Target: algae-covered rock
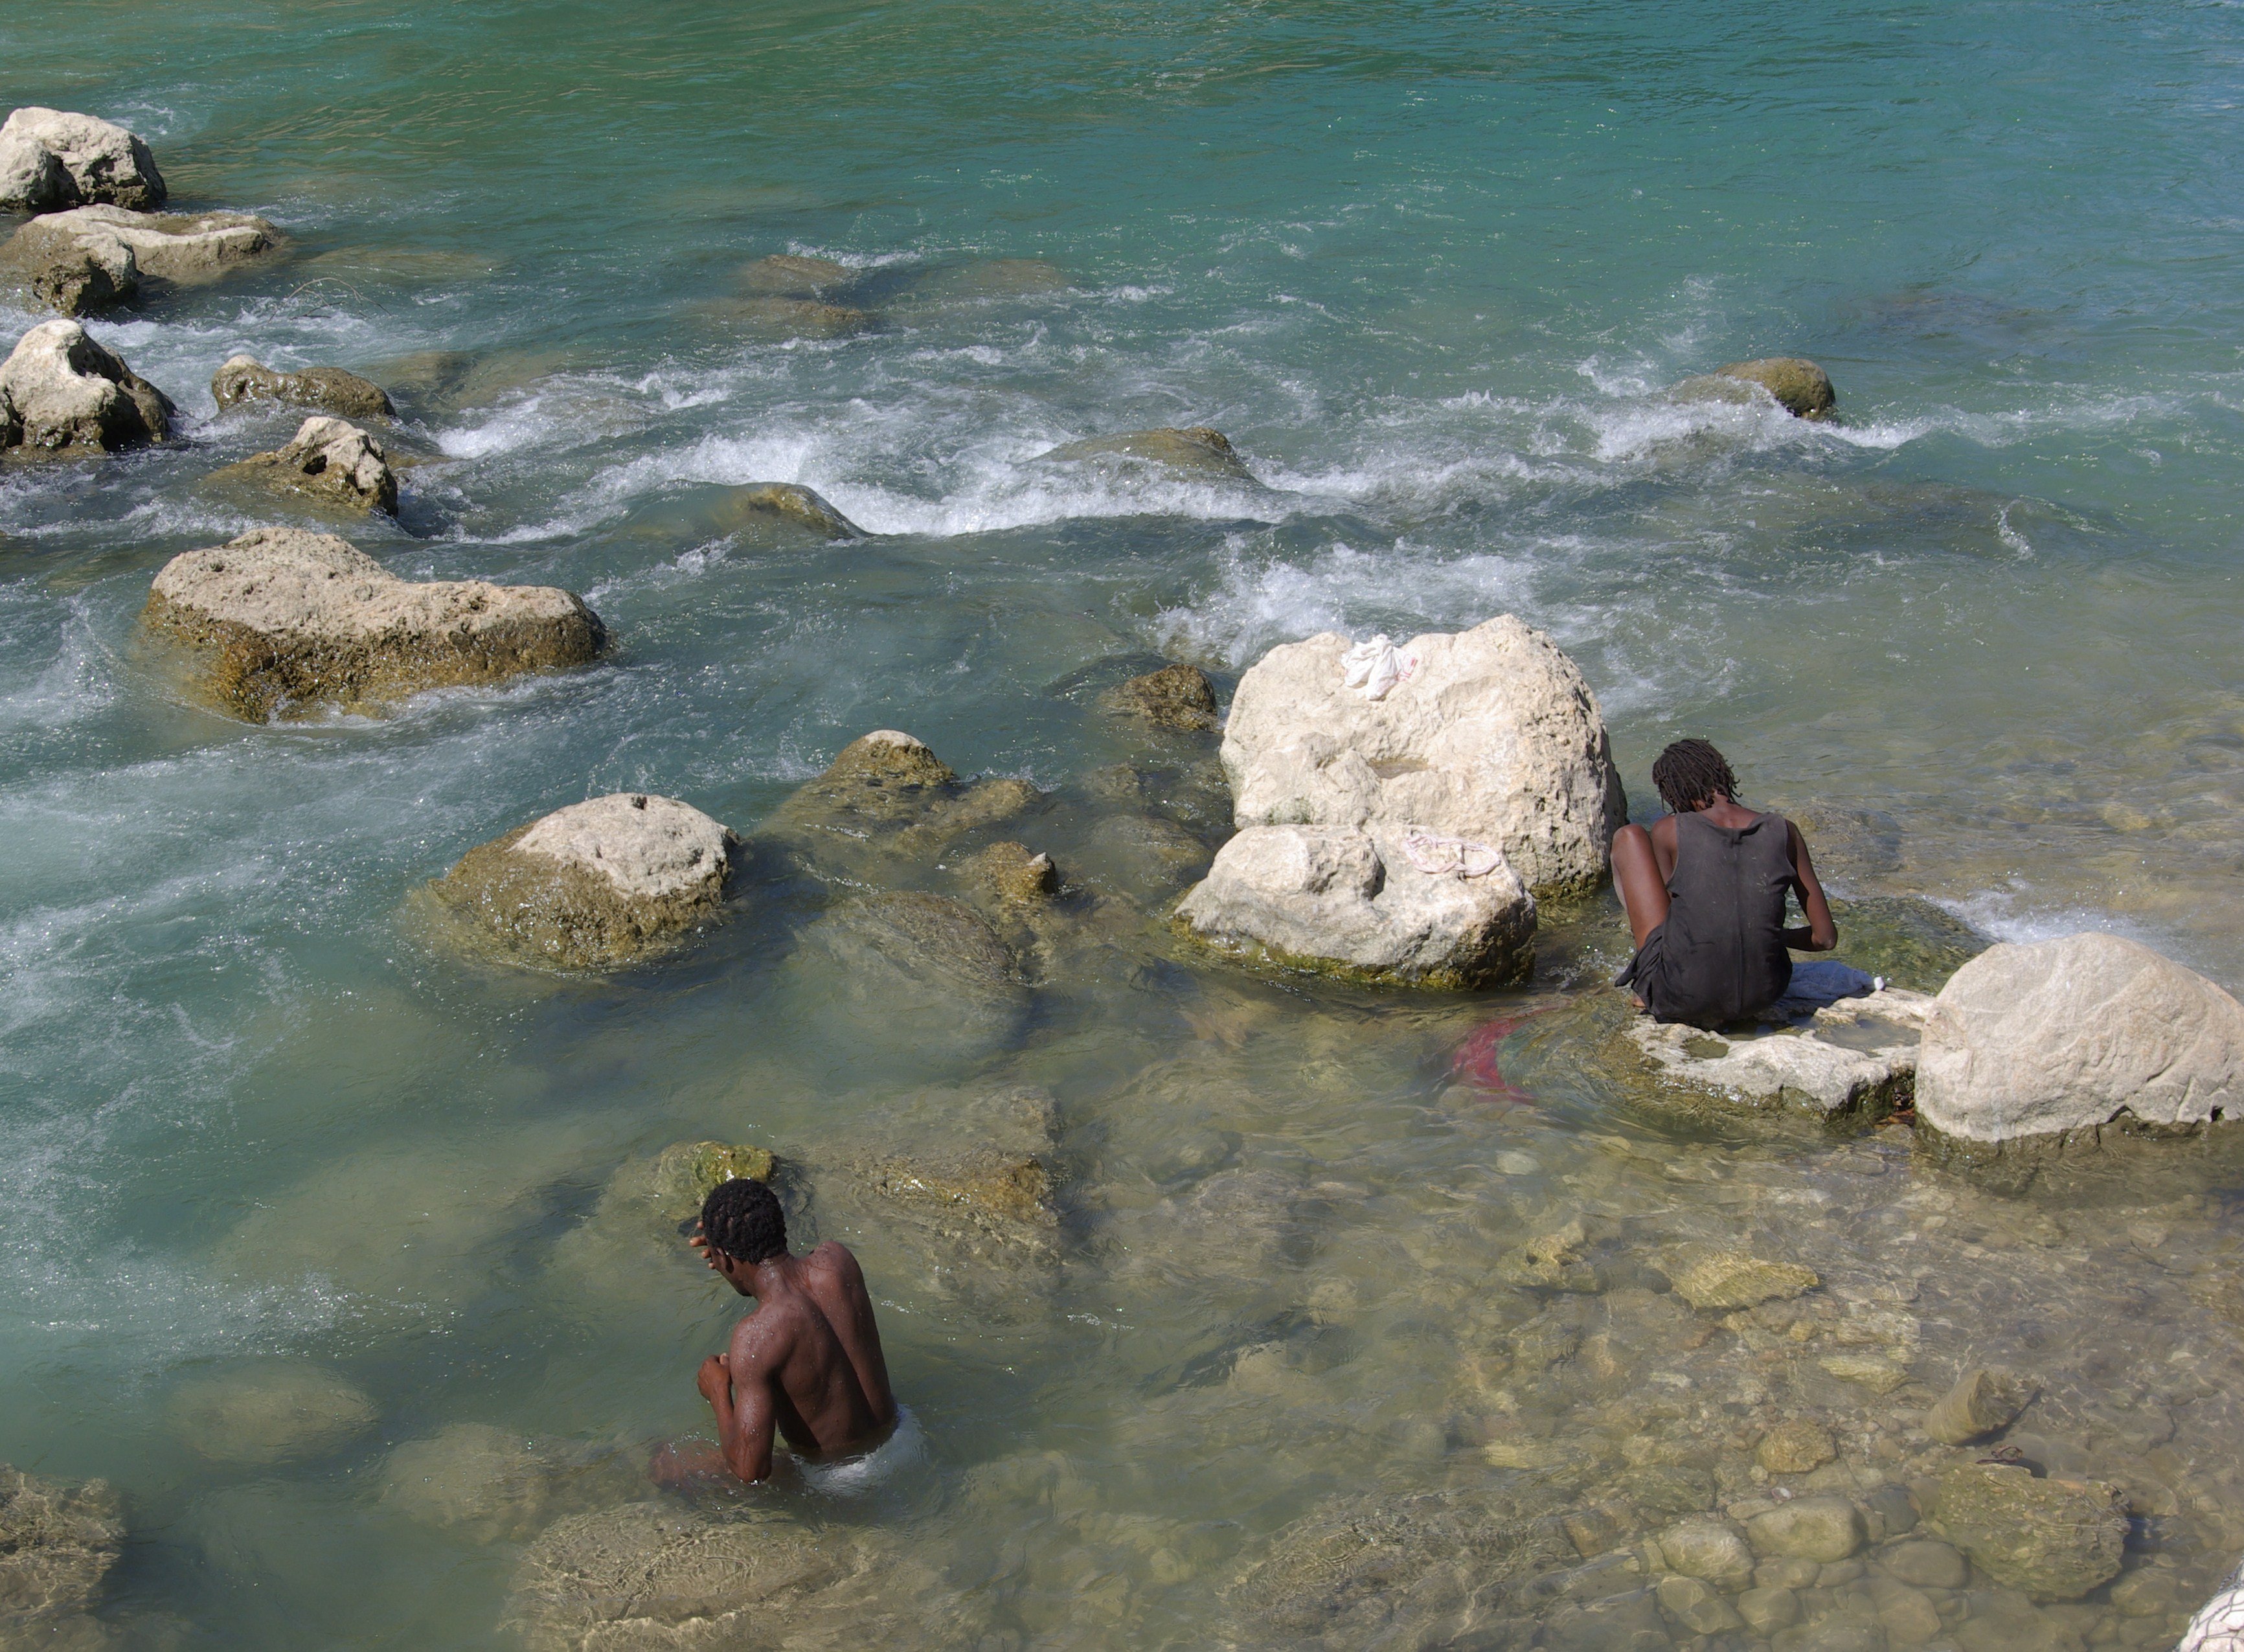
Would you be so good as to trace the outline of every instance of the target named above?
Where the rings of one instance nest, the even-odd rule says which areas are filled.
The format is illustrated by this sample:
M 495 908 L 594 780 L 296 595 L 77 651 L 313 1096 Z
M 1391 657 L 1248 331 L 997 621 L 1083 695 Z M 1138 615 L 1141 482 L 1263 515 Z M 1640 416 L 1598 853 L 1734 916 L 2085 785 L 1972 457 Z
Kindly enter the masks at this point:
M 970 859 L 961 869 L 969 882 L 982 888 L 1004 907 L 1033 908 L 1046 903 L 1058 893 L 1060 882 L 1056 865 L 1048 853 L 1031 850 L 1025 844 L 1007 840 L 990 846 Z
M 1888 986 L 1915 993 L 1936 994 L 1960 968 L 1993 944 L 1991 940 L 1930 901 L 1909 896 L 1872 896 L 1834 900 L 1830 902 L 1840 937 L 1839 955 L 1854 968 L 1882 979 Z
M 1813 1419 L 1795 1418 L 1778 1425 L 1764 1435 L 1755 1448 L 1755 1461 L 1771 1474 L 1806 1473 L 1834 1460 L 1837 1453 L 1829 1431 Z
M 807 299 L 763 295 L 722 301 L 710 307 L 712 314 L 770 339 L 841 339 L 866 330 L 875 325 L 873 314 L 853 306 Z
M 683 1221 L 696 1217 L 710 1193 L 727 1181 L 744 1178 L 768 1183 L 774 1179 L 778 1162 L 769 1149 L 704 1141 L 673 1144 L 659 1155 L 652 1166 L 651 1196 L 665 1214 Z
M 276 450 L 260 453 L 214 472 L 208 480 L 216 486 L 248 486 L 349 511 L 396 514 L 399 485 L 382 444 L 363 429 L 341 418 L 322 415 L 306 419 L 290 441 Z
M 30 1646 L 35 1638 L 51 1634 L 51 1622 L 91 1605 L 120 1554 L 125 1527 L 118 1497 L 105 1480 L 95 1480 L 73 1486 L 30 1474 L 0 1463 L 0 1644 Z
M 1162 428 L 1089 439 L 1057 447 L 1038 456 L 1044 462 L 1083 462 L 1103 469 L 1134 462 L 1154 466 L 1205 478 L 1251 483 L 1256 481 L 1226 436 L 1209 427 Z
M 791 795 L 772 819 L 774 828 L 861 837 L 869 829 L 902 825 L 918 819 L 934 804 L 954 794 L 959 777 L 923 742 L 899 730 L 876 730 L 848 744 L 824 773 Z
M 186 645 L 196 657 L 199 689 L 231 713 L 251 720 L 306 716 L 328 709 L 373 711 L 431 688 L 487 683 L 589 663 L 605 642 L 598 617 L 572 593 L 548 587 L 501 587 L 478 580 L 417 583 L 402 580 L 340 538 L 295 529 L 256 529 L 226 543 L 176 556 L 156 576 L 143 620 L 151 630 Z
M 1430 834 L 1277 824 L 1244 827 L 1219 850 L 1206 876 L 1178 905 L 1175 916 L 1183 933 L 1225 954 L 1285 969 L 1303 969 L 1371 984 L 1443 988 L 1476 988 L 1518 981 L 1531 972 L 1537 907 L 1518 874 L 1496 853 L 1481 846 L 1447 846 Z
M 1822 1283 L 1815 1271 L 1797 1264 L 1765 1260 L 1741 1251 L 1709 1247 L 1692 1247 L 1664 1258 L 1660 1265 L 1669 1277 L 1675 1293 L 1696 1309 L 1725 1311 L 1752 1307 L 1767 1301 L 1794 1298 Z
M 1102 697 L 1102 704 L 1113 712 L 1142 719 L 1159 727 L 1186 732 L 1206 732 L 1217 728 L 1217 703 L 1213 685 L 1205 672 L 1189 664 L 1175 664 L 1125 681 Z
M 564 970 L 600 970 L 639 961 L 718 918 L 738 842 L 727 827 L 678 799 L 641 793 L 616 793 L 563 808 L 469 852 L 433 888 L 436 896 L 523 961 Z
M 0 369 L 0 449 L 17 447 L 51 453 L 78 448 L 111 452 L 167 439 L 175 408 L 162 393 L 134 374 L 121 358 L 94 341 L 78 322 L 57 320 L 33 327 L 24 334 Z
M 147 144 L 126 128 L 81 113 L 34 105 L 16 108 L 0 126 L 0 212 L 47 213 L 104 202 L 141 213 L 163 206 L 168 192 Z
M 1504 1282 L 1524 1289 L 1565 1293 L 1597 1294 L 1607 1288 L 1605 1275 L 1585 1253 L 1587 1235 L 1578 1217 L 1561 1227 L 1535 1237 L 1499 1260 L 1495 1271 Z
M 801 300 L 821 300 L 842 290 L 854 280 L 854 273 L 847 266 L 831 260 L 788 254 L 773 254 L 756 260 L 742 268 L 738 280 L 740 290 L 750 294 Z
M 546 1524 L 555 1494 L 557 1465 L 515 1432 L 482 1424 L 464 1423 L 449 1426 L 431 1437 L 406 1442 L 393 1448 L 382 1466 L 382 1503 L 417 1522 L 484 1541 L 524 1539 Z
M 2037 1478 L 2026 1467 L 1984 1463 L 1957 1467 L 1943 1479 L 1927 1515 L 1927 1524 L 1997 1582 L 2042 1601 L 2074 1600 L 2118 1574 L 2129 1528 L 2123 1493 L 2098 1481 Z
M 774 523 L 784 523 L 829 541 L 851 541 L 866 537 L 865 532 L 815 490 L 794 483 L 757 483 L 729 488 L 712 504 L 712 513 L 721 532 L 736 532 Z
M 1716 370 L 1716 376 L 1760 386 L 1795 416 L 1812 421 L 1827 418 L 1835 405 L 1835 395 L 1828 374 L 1815 362 L 1801 358 L 1765 358 L 1731 363 Z
M 224 1372 L 192 1379 L 179 1385 L 166 1407 L 171 1427 L 179 1440 L 198 1455 L 220 1462 L 261 1467 L 327 1454 L 342 1446 L 373 1426 L 379 1414 L 372 1398 L 338 1372 L 308 1360 L 276 1359 L 251 1362 Z
M 1794 1499 L 1754 1516 L 1747 1524 L 1747 1537 L 1756 1554 L 1800 1559 L 1826 1565 L 1847 1560 L 1863 1546 L 1867 1534 L 1861 1511 L 1848 1498 L 1830 1494 Z
M 1752 1580 L 1754 1562 L 1750 1548 L 1735 1527 L 1724 1521 L 1694 1520 L 1683 1522 L 1661 1534 L 1659 1540 L 1663 1558 L 1674 1573 L 1706 1581 L 1727 1590 L 1740 1588 Z
M 267 367 L 246 354 L 231 356 L 213 374 L 211 388 L 214 399 L 221 408 L 260 401 L 316 408 L 348 419 L 395 418 L 395 408 L 382 387 L 358 374 L 333 367 L 314 367 L 283 373 Z
M 1923 1425 L 1926 1433 L 1947 1445 L 1961 1446 L 1997 1432 L 2012 1423 L 2033 1397 L 2033 1385 L 2020 1374 L 2004 1366 L 1978 1366 L 1966 1372 L 1928 1412 Z

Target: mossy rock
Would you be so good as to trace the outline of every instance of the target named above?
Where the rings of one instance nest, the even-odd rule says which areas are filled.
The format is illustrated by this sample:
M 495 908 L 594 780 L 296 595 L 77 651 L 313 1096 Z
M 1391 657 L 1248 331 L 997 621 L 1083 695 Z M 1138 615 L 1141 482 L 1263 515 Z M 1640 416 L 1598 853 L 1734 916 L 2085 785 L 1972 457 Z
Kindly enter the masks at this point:
M 1928 1525 L 1967 1554 L 1974 1564 L 1997 1582 L 2042 1601 L 2076 1600 L 2119 1574 L 2130 1527 L 2123 1493 L 2102 1482 L 2037 1478 L 2025 1467 L 1982 1463 L 1958 1467 L 1943 1478 L 1928 1515 Z
M 659 1155 L 652 1172 L 652 1192 L 665 1217 L 686 1221 L 697 1216 L 710 1193 L 727 1181 L 745 1178 L 769 1184 L 774 1178 L 778 1161 L 769 1149 L 704 1141 L 673 1144 Z
M 1874 896 L 1830 902 L 1840 941 L 1834 954 L 1854 967 L 1909 990 L 1936 994 L 1958 968 L 1994 943 L 1933 902 L 1912 896 Z

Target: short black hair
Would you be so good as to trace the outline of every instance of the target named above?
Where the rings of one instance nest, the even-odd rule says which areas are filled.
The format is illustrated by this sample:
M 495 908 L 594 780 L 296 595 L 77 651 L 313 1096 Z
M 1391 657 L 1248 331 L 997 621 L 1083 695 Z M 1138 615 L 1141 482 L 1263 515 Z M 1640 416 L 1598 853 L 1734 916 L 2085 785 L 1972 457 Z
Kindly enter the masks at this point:
M 746 1177 L 734 1177 L 719 1184 L 705 1199 L 700 1219 L 702 1234 L 711 1246 L 740 1263 L 755 1264 L 785 1253 L 787 1248 L 784 1212 L 777 1197 L 765 1183 Z
M 1677 813 L 1692 811 L 1718 793 L 1736 801 L 1739 788 L 1734 773 L 1725 757 L 1709 742 L 1688 737 L 1668 745 L 1653 764 L 1653 780 L 1665 805 Z

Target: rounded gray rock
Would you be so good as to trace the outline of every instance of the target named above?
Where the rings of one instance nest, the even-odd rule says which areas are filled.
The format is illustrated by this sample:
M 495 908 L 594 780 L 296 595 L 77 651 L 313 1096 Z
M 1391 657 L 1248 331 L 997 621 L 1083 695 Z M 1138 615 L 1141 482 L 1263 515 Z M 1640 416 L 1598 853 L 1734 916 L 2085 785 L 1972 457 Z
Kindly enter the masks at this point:
M 399 485 L 383 446 L 366 431 L 336 416 L 320 415 L 306 419 L 289 442 L 278 449 L 259 454 L 215 472 L 210 479 L 215 484 L 244 483 L 351 511 L 396 514 Z
M 210 388 L 221 408 L 261 399 L 320 408 L 348 418 L 395 418 L 395 408 L 382 388 L 355 374 L 332 367 L 313 367 L 283 374 L 268 367 L 246 354 L 231 356 L 214 374 Z
M 1850 1500 L 1833 1494 L 1796 1498 L 1754 1516 L 1747 1524 L 1747 1537 L 1756 1554 L 1781 1556 L 1828 1564 L 1849 1559 L 1861 1548 L 1867 1536 L 1861 1512 Z

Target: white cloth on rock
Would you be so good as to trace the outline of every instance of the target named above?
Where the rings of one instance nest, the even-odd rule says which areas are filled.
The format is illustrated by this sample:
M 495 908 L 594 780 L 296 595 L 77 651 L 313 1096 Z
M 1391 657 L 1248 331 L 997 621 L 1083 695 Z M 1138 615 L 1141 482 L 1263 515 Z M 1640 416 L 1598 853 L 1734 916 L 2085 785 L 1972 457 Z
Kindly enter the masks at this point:
M 1344 687 L 1360 690 L 1368 700 L 1381 701 L 1397 684 L 1409 679 L 1419 667 L 1418 656 L 1399 647 L 1382 632 L 1350 648 L 1342 657 Z
M 1416 870 L 1430 876 L 1452 875 L 1463 880 L 1486 876 L 1505 864 L 1500 851 L 1488 845 L 1457 837 L 1446 837 L 1423 831 L 1412 831 L 1404 835 L 1401 843 L 1405 857 Z

